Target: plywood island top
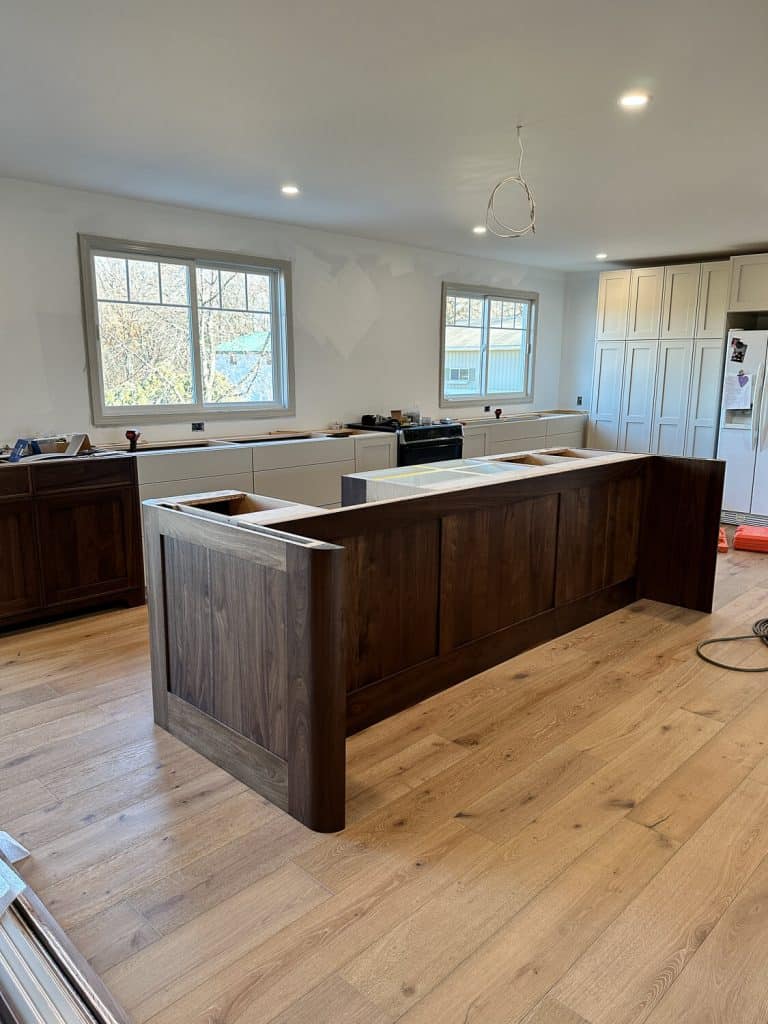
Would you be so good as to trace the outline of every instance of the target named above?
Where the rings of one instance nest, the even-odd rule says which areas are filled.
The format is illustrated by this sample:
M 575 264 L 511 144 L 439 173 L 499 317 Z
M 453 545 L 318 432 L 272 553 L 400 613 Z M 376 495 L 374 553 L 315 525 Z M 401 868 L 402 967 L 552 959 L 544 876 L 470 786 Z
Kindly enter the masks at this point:
M 516 452 L 471 459 L 451 460 L 437 463 L 372 471 L 347 475 L 344 480 L 349 481 L 348 492 L 361 494 L 360 500 L 370 502 L 426 493 L 459 490 L 488 484 L 505 483 L 558 473 L 647 458 L 647 455 L 559 447 Z

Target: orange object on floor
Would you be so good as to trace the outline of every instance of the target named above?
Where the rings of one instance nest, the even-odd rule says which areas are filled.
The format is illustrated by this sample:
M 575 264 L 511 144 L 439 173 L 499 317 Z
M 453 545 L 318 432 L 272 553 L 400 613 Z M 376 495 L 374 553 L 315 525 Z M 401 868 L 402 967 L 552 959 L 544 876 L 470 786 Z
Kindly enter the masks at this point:
M 718 547 L 718 552 L 723 553 L 727 552 L 729 550 L 727 538 L 725 529 L 721 526 L 719 530 Z
M 734 549 L 768 553 L 768 527 L 762 527 L 742 525 L 738 527 L 735 532 L 733 545 Z

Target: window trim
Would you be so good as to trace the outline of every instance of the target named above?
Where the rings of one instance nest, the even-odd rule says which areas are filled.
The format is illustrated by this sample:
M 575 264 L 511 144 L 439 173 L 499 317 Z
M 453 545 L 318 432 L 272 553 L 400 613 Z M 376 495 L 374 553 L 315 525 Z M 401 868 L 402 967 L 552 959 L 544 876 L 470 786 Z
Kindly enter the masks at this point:
M 184 422 L 191 418 L 206 420 L 277 418 L 295 416 L 295 387 L 292 304 L 292 261 L 236 253 L 172 245 L 139 242 L 78 233 L 82 307 L 92 422 L 94 426 L 127 425 L 155 422 Z M 93 257 L 98 254 L 116 254 L 131 257 L 141 256 L 167 262 L 198 263 L 217 266 L 221 269 L 263 269 L 274 275 L 273 296 L 273 322 L 279 323 L 283 343 L 273 347 L 275 378 L 280 394 L 270 403 L 231 403 L 222 408 L 199 401 L 165 409 L 160 406 L 105 407 L 102 386 L 102 365 L 98 331 L 96 287 Z M 200 380 L 199 326 L 196 316 L 191 316 L 193 379 Z M 190 274 L 190 307 L 196 296 L 196 275 Z
M 534 390 L 534 375 L 536 355 L 539 312 L 539 292 L 516 290 L 486 286 L 468 285 L 443 281 L 442 286 L 440 312 L 440 354 L 438 372 L 438 396 L 440 408 L 453 408 L 463 406 L 483 406 L 495 402 L 503 402 L 507 404 L 528 404 L 533 400 Z M 450 397 L 445 395 L 444 388 L 446 349 L 446 327 L 445 320 L 447 296 L 454 293 L 484 298 L 494 298 L 529 301 L 532 305 L 532 322 L 528 332 L 525 391 L 505 394 L 499 393 Z M 484 322 L 484 330 L 488 330 L 488 325 Z M 487 314 L 484 308 L 484 321 Z M 483 356 L 481 363 L 486 362 Z

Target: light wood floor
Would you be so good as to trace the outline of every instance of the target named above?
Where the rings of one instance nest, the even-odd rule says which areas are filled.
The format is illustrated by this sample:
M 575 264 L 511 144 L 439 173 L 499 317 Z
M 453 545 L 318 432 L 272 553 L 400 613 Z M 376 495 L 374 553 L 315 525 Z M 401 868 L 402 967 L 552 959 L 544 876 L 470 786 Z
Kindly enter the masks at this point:
M 695 642 L 704 636 L 747 631 L 754 619 L 768 614 L 768 556 L 737 554 L 720 557 L 717 612 L 711 617 L 644 601 L 474 678 L 356 737 L 349 744 L 349 828 L 338 836 L 318 837 L 151 724 L 145 609 L 111 613 L 0 638 L 0 824 L 33 850 L 22 870 L 136 1021 L 157 1024 L 388 1024 L 486 1024 L 765 1023 L 768 1011 L 768 675 L 725 673 L 695 659 Z M 754 665 L 768 654 L 757 643 L 733 654 Z

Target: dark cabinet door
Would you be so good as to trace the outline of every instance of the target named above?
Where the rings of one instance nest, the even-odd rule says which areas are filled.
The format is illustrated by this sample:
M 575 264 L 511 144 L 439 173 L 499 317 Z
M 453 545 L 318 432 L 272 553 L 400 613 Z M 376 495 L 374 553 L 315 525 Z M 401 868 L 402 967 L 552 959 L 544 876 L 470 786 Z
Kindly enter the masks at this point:
M 31 500 L 0 502 L 0 618 L 17 615 L 35 608 L 40 604 L 40 582 L 34 505 Z
M 135 488 L 125 486 L 86 491 L 81 490 L 40 497 L 38 501 L 38 519 L 44 598 L 47 607 L 141 586 L 140 559 L 137 555 L 138 533 Z

